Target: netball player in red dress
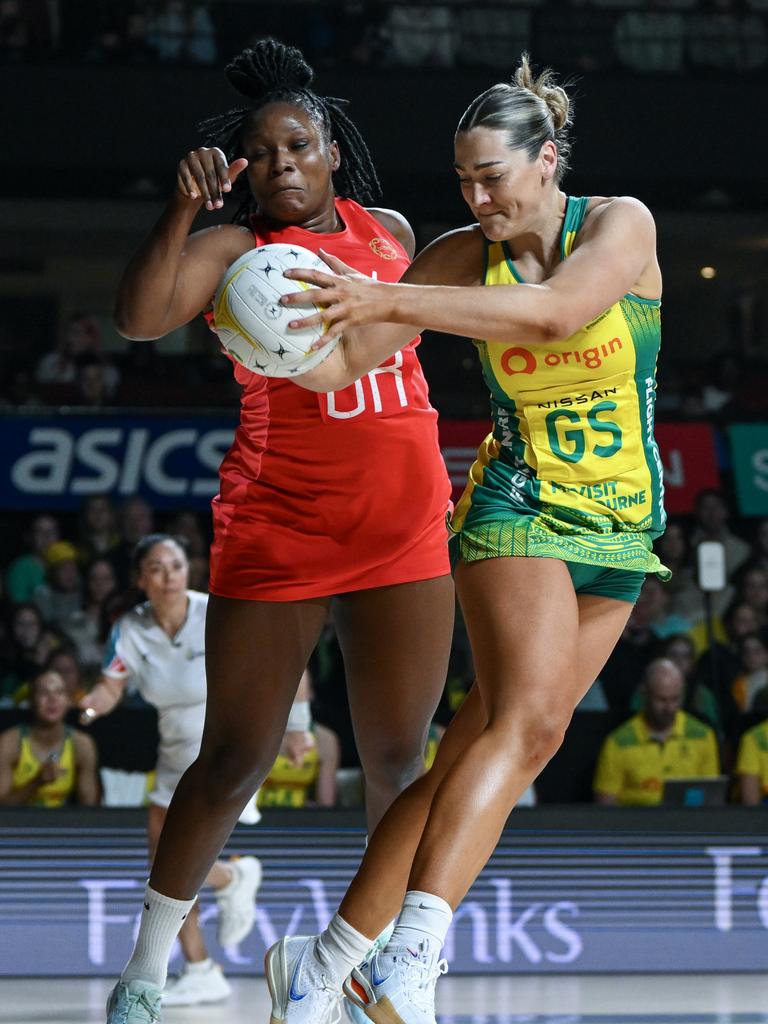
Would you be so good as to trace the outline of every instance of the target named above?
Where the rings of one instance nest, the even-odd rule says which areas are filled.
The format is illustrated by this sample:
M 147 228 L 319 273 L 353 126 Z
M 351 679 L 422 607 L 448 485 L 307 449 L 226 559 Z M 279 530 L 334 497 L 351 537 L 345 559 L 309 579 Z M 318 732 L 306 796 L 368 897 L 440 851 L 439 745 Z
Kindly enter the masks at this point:
M 366 781 L 366 807 L 371 831 L 399 791 L 421 772 L 427 729 L 445 680 L 455 607 L 444 530 L 450 488 L 438 447 L 436 419 L 413 343 L 341 393 L 318 395 L 288 380 L 266 379 L 234 367 L 242 392 L 240 426 L 221 468 L 220 492 L 213 504 L 214 530 L 206 637 L 208 700 L 201 754 L 176 787 L 156 853 L 135 950 L 109 1001 L 109 1024 L 160 1020 L 159 1000 L 172 941 L 247 800 L 264 779 L 277 753 L 299 680 L 331 608 L 344 657 L 352 717 Z M 226 70 L 230 82 L 251 101 L 248 107 L 206 123 L 214 146 L 189 152 L 179 165 L 176 188 L 157 224 L 126 270 L 116 306 L 119 331 L 134 341 L 160 337 L 207 309 L 225 268 L 253 246 L 280 241 L 328 251 L 369 276 L 398 281 L 413 252 L 413 234 L 401 215 L 365 207 L 379 187 L 365 143 L 336 100 L 324 99 L 308 89 L 313 75 L 298 51 L 267 39 L 241 54 Z M 235 222 L 188 234 L 201 205 L 216 210 L 230 190 L 245 197 Z

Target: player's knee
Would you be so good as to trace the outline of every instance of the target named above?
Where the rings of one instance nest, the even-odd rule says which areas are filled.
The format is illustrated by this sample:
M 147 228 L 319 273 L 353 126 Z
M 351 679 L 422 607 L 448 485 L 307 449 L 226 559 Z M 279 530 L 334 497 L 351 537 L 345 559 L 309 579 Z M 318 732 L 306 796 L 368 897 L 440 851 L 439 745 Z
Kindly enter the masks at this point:
M 561 747 L 570 718 L 552 708 L 548 708 L 535 715 L 526 716 L 521 728 L 520 747 L 526 766 L 538 773 Z
M 523 710 L 519 709 L 508 715 L 492 716 L 488 727 L 498 733 L 500 748 L 505 750 L 515 761 L 517 766 L 532 774 L 537 774 L 553 756 L 562 744 L 570 718 L 557 708 L 532 706 Z
M 419 743 L 397 743 L 378 745 L 372 749 L 360 751 L 361 761 L 367 783 L 396 792 L 401 792 L 425 771 L 423 746 Z
M 213 794 L 214 799 L 220 802 L 239 801 L 248 800 L 268 775 L 274 761 L 274 756 L 265 755 L 263 747 L 253 747 L 233 741 L 228 741 L 215 744 L 204 745 L 198 758 L 198 765 L 203 769 L 207 791 Z

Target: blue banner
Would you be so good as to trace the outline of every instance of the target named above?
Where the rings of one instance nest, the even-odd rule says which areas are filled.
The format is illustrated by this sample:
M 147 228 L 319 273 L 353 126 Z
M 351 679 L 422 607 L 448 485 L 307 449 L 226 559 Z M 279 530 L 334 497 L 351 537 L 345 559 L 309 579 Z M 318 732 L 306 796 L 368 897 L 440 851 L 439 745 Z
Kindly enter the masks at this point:
M 139 494 L 156 507 L 206 508 L 218 489 L 218 468 L 233 439 L 237 416 L 176 415 L 165 417 L 154 415 L 70 415 L 52 413 L 46 416 L 12 416 L 4 419 L 0 467 L 3 507 L 7 509 L 70 509 L 79 507 L 89 494 L 110 494 L 118 500 Z
M 740 808 L 720 812 L 652 809 L 629 828 L 625 809 L 583 809 L 580 828 L 552 828 L 552 821 L 576 813 L 559 808 L 516 811 L 490 860 L 455 914 L 444 952 L 454 973 L 709 972 L 764 971 L 768 963 L 768 851 L 759 817 Z M 134 812 L 89 812 L 39 812 L 34 825 L 25 813 L 0 815 L 0 918 L 2 925 L 0 975 L 117 975 L 129 956 L 139 920 L 147 870 L 144 816 Z M 311 934 L 325 928 L 356 869 L 366 844 L 364 828 L 330 824 L 334 812 L 317 812 L 296 812 L 296 826 L 286 825 L 290 812 L 265 812 L 261 825 L 236 827 L 226 852 L 259 856 L 264 869 L 254 930 L 239 946 L 221 950 L 216 943 L 216 905 L 207 889 L 202 893 L 201 921 L 211 953 L 229 973 L 260 974 L 265 950 L 283 934 Z M 713 831 L 713 816 L 729 825 L 727 833 Z M 180 965 L 176 948 L 171 967 Z

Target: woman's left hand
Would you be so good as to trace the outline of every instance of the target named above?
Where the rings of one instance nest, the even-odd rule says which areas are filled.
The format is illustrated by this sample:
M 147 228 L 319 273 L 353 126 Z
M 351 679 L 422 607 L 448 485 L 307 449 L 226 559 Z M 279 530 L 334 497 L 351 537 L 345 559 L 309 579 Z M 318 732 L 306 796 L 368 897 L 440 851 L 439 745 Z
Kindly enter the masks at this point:
M 299 280 L 315 286 L 311 289 L 283 295 L 280 301 L 283 305 L 301 307 L 315 305 L 322 307 L 322 312 L 289 322 L 289 328 L 298 329 L 326 324 L 326 329 L 322 337 L 312 345 L 312 349 L 320 349 L 352 328 L 373 323 L 385 323 L 391 319 L 394 304 L 393 285 L 377 281 L 356 271 L 332 255 L 320 250 L 319 254 L 333 273 L 326 273 L 317 270 L 296 268 L 284 272 L 287 278 Z

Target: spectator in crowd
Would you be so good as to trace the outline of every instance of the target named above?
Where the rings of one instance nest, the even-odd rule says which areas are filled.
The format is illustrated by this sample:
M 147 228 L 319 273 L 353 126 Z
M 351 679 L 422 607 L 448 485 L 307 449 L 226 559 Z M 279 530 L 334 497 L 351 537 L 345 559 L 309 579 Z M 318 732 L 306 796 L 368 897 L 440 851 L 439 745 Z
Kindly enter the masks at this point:
M 73 404 L 88 407 L 103 407 L 116 400 L 114 391 L 109 384 L 109 371 L 111 364 L 101 356 L 89 353 L 85 353 L 77 358 L 75 384 L 72 400 Z
M 0 657 L 0 704 L 7 706 L 17 704 L 24 695 L 23 689 L 40 668 L 50 652 L 45 624 L 39 608 L 34 603 L 20 603 L 11 607 L 4 644 L 4 648 Z
M 610 709 L 614 714 L 623 716 L 629 713 L 635 688 L 650 661 L 655 657 L 660 640 L 664 637 L 688 631 L 688 623 L 676 617 L 671 619 L 667 613 L 668 592 L 665 584 L 658 583 L 656 577 L 648 576 L 619 641 L 599 675 L 603 693 Z
M 333 802 L 346 806 L 363 806 L 363 776 L 352 725 L 343 660 L 337 636 L 329 621 L 323 631 L 310 661 L 312 685 L 311 713 L 316 743 L 323 763 L 328 772 L 332 770 L 336 781 L 342 777 L 344 781 L 334 788 Z M 330 794 L 324 790 L 323 799 L 330 799 Z M 317 784 L 324 789 L 325 779 Z
M 148 21 L 148 41 L 162 62 L 189 62 L 209 64 L 216 60 L 217 52 L 214 29 L 207 7 L 201 3 L 189 3 L 184 0 L 166 0 L 153 8 Z
M 89 668 L 100 666 L 102 662 L 108 624 L 105 609 L 107 601 L 117 588 L 117 579 L 113 565 L 107 557 L 94 559 L 85 569 L 83 593 L 81 606 L 67 617 L 61 624 L 64 632 L 74 645 L 82 663 Z
M 82 585 L 81 574 L 78 564 L 76 547 L 68 541 L 60 540 L 49 546 L 44 553 L 46 568 L 46 580 L 34 590 L 33 600 L 39 609 L 46 623 L 61 628 L 68 619 L 81 608 Z
M 192 3 L 188 10 L 187 19 L 188 30 L 187 57 L 192 63 L 207 64 L 212 64 L 217 58 L 216 38 L 214 28 L 207 5 L 203 3 Z
M 77 376 L 77 359 L 85 355 L 100 356 L 102 343 L 100 331 L 95 321 L 81 313 L 73 313 L 67 320 L 56 349 L 42 357 L 36 368 L 36 380 L 42 384 L 75 385 Z M 116 390 L 119 382 L 119 372 L 116 367 L 106 364 L 104 372 L 107 390 L 111 393 Z
M 207 556 L 209 544 L 200 523 L 199 517 L 192 511 L 184 511 L 177 514 L 168 525 L 168 533 L 183 538 L 190 557 Z
M 529 49 L 531 14 L 529 9 L 512 9 L 508 6 L 473 4 L 462 5 L 458 10 L 458 38 L 457 59 L 462 64 L 479 67 L 507 68 L 511 54 L 521 53 Z
M 725 547 L 726 576 L 730 579 L 735 571 L 746 562 L 750 552 L 750 545 L 741 538 L 732 533 L 729 527 L 730 510 L 723 494 L 716 489 L 707 489 L 697 495 L 695 505 L 695 522 L 690 544 L 695 548 L 701 541 L 720 541 Z
M 752 633 L 740 638 L 739 649 L 742 671 L 733 682 L 731 689 L 734 701 L 740 712 L 763 712 L 768 714 L 768 640 L 764 634 Z
M 438 67 L 447 68 L 453 66 L 458 40 L 453 11 L 448 6 L 440 4 L 427 6 L 403 5 L 398 4 L 390 7 L 382 26 L 382 34 L 388 42 L 388 62 L 396 66 L 415 67 Z
M 147 501 L 137 495 L 125 500 L 119 510 L 118 516 L 121 539 L 119 544 L 111 550 L 109 556 L 114 566 L 118 581 L 118 588 L 122 590 L 129 588 L 132 582 L 132 559 L 135 546 L 141 538 L 153 532 L 155 528 L 155 520 L 154 511 Z
M 310 805 L 323 806 L 333 806 L 336 800 L 335 759 L 323 764 L 313 730 L 287 730 L 280 750 L 267 778 L 258 792 L 258 807 L 287 807 L 296 808 Z M 311 702 L 310 672 L 305 669 L 295 698 L 296 702 Z
M 31 601 L 36 588 L 44 583 L 46 575 L 45 552 L 52 544 L 60 540 L 60 524 L 54 516 L 47 514 L 34 516 L 25 540 L 29 552 L 15 558 L 8 567 L 5 578 L 6 591 L 9 600 L 15 603 L 25 603 Z
M 647 0 L 642 8 L 625 12 L 617 21 L 615 31 L 615 48 L 618 59 L 626 67 L 633 71 L 643 73 L 679 73 L 683 67 L 684 39 L 684 20 L 681 13 L 669 10 L 668 0 Z
M 743 371 L 743 364 L 736 354 L 731 351 L 717 353 L 712 359 L 701 390 L 702 411 L 709 422 L 713 417 L 725 420 L 733 410 L 733 405 L 737 395 Z
M 768 801 L 768 718 L 745 732 L 741 738 L 739 745 L 735 771 L 739 782 L 739 792 L 741 804 L 755 806 Z
M 733 683 L 742 671 L 740 648 L 741 641 L 745 636 L 753 634 L 758 630 L 758 619 L 752 607 L 742 602 L 734 601 L 723 616 L 724 640 L 718 640 L 700 656 L 695 674 L 697 682 L 709 688 L 716 697 L 724 734 L 728 737 L 732 735 L 740 712 L 733 696 Z
M 29 409 L 41 407 L 45 404 L 39 393 L 39 389 L 31 371 L 26 365 L 7 367 L 0 400 L 0 408 L 7 409 Z
M 698 585 L 696 572 L 690 561 L 690 547 L 686 531 L 681 521 L 672 519 L 668 521 L 666 529 L 661 538 L 655 543 L 654 548 L 660 559 L 672 572 L 672 578 L 664 585 L 668 596 L 668 610 L 671 615 L 678 616 L 694 626 L 705 618 L 705 606 L 703 593 Z M 715 616 L 720 616 L 733 598 L 733 588 L 728 584 L 723 590 L 712 594 L 712 611 Z
M 81 508 L 79 522 L 78 553 L 82 562 L 87 563 L 114 550 L 120 542 L 120 535 L 117 524 L 117 516 L 113 502 L 108 495 L 96 494 L 85 499 Z
M 94 741 L 83 732 L 66 727 L 65 718 L 72 705 L 64 681 L 58 673 L 46 668 L 30 681 L 31 723 L 9 729 L 0 734 L 0 806 L 19 806 L 58 807 L 71 802 L 91 806 L 99 803 L 100 795 L 97 772 L 97 753 Z
M 683 704 L 684 708 L 713 727 L 718 734 L 722 733 L 723 726 L 717 697 L 706 681 L 702 680 L 696 670 L 696 648 L 690 636 L 686 634 L 677 634 L 667 638 L 661 643 L 660 656 L 670 660 L 676 665 L 684 680 L 684 689 Z M 641 693 L 642 688 L 638 687 L 639 702 L 632 710 L 640 710 L 642 701 Z
M 626 626 L 614 650 L 600 673 L 602 688 L 610 709 L 616 714 L 624 715 L 631 710 L 634 691 L 637 683 L 649 662 L 656 656 L 660 641 L 671 636 L 690 632 L 691 626 L 689 621 L 669 611 L 670 595 L 668 587 L 655 576 L 649 575 L 645 580 L 639 597 L 633 608 Z
M 768 628 L 768 571 L 754 565 L 750 564 L 744 566 L 742 570 L 735 578 L 737 599 L 751 607 L 755 614 L 758 629 Z
M 688 51 L 692 65 L 703 70 L 717 69 L 731 71 L 736 67 L 740 72 L 757 70 L 764 67 L 768 58 L 768 41 L 762 19 L 756 15 L 742 11 L 736 0 L 703 0 L 701 10 L 688 19 Z
M 594 784 L 595 800 L 604 806 L 627 805 L 650 805 L 662 803 L 665 779 L 715 777 L 721 772 L 715 733 L 706 725 L 682 710 L 684 679 L 678 667 L 669 659 L 659 658 L 648 664 L 643 680 L 644 701 L 643 710 L 610 734 L 605 740 L 599 756 Z
M 73 705 L 77 704 L 87 693 L 90 687 L 82 666 L 74 649 L 70 646 L 63 645 L 54 650 L 45 661 L 43 668 L 57 673 L 64 681 L 68 696 Z

